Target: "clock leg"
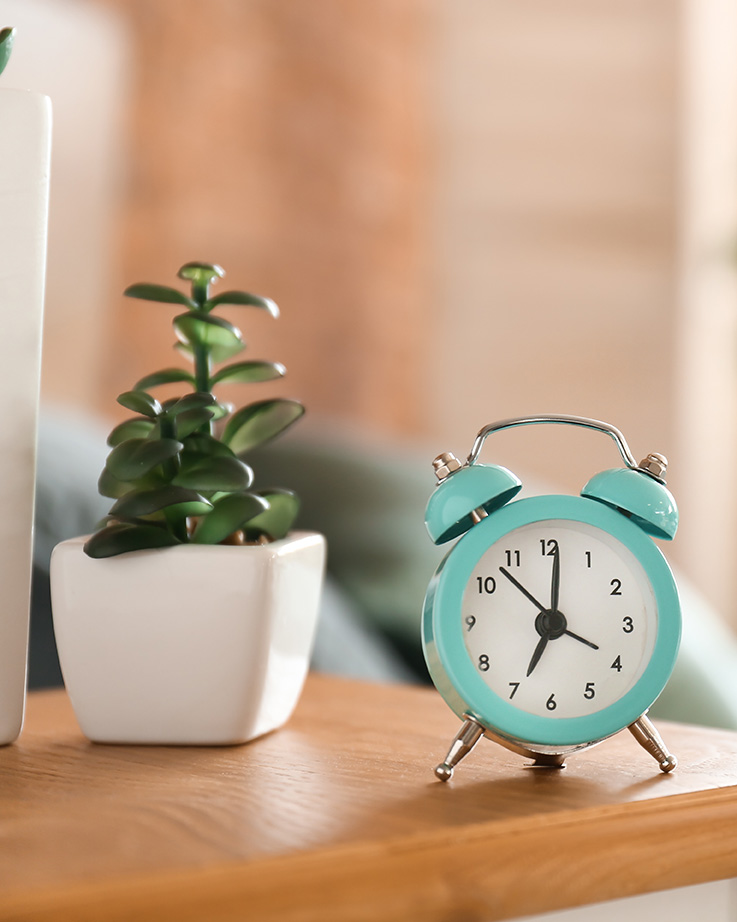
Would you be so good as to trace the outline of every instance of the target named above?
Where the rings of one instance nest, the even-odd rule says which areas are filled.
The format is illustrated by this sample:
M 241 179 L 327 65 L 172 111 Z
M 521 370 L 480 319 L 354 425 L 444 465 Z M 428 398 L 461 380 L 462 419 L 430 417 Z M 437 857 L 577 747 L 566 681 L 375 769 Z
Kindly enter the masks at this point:
M 662 738 L 649 718 L 644 713 L 640 718 L 627 727 L 638 742 L 658 763 L 663 772 L 671 772 L 677 765 L 677 758 L 669 752 Z
M 448 781 L 452 777 L 454 768 L 474 747 L 485 731 L 483 727 L 473 718 L 467 716 L 460 730 L 454 739 L 443 762 L 438 765 L 434 770 L 436 777 L 442 781 Z

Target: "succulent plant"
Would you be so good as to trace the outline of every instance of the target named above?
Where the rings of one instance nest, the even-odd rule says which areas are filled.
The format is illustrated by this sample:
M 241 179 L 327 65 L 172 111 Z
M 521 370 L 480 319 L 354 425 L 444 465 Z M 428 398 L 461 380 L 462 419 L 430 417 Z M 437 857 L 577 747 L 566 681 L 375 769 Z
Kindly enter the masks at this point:
M 274 301 L 242 291 L 226 291 L 211 297 L 210 286 L 225 275 L 220 265 L 192 261 L 182 266 L 177 275 L 191 284 L 190 295 L 172 287 L 143 283 L 126 288 L 125 296 L 185 307 L 173 320 L 177 349 L 191 360 L 194 370 L 172 367 L 152 372 L 118 397 L 118 403 L 137 414 L 114 427 L 107 440 L 111 450 L 97 485 L 101 494 L 116 500 L 108 515 L 84 546 L 90 557 L 107 557 L 134 550 L 185 544 L 239 544 L 283 538 L 292 525 L 300 507 L 294 492 L 281 488 L 252 490 L 253 471 L 241 458 L 252 449 L 280 434 L 304 414 L 304 407 L 296 400 L 274 398 L 253 402 L 236 411 L 216 397 L 212 389 L 234 382 L 261 382 L 280 378 L 286 373 L 283 364 L 265 361 L 229 361 L 246 348 L 239 328 L 215 313 L 220 305 L 251 306 L 278 318 L 279 311 Z M 192 389 L 183 395 L 160 402 L 148 390 L 176 382 Z

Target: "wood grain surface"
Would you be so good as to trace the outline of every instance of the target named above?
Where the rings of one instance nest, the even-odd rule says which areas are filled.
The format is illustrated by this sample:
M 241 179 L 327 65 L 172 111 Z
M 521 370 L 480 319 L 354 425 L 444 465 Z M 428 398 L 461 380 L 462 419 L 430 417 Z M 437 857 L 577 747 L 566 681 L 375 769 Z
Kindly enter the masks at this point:
M 245 746 L 221 748 L 114 747 L 91 744 L 82 737 L 63 691 L 31 694 L 26 727 L 18 743 L 0 751 L 0 919 L 27 920 L 220 919 L 339 920 L 380 918 L 394 920 L 500 919 L 737 875 L 737 734 L 668 724 L 660 728 L 682 762 L 674 774 L 665 776 L 626 733 L 570 760 L 564 772 L 529 770 L 524 761 L 483 740 L 447 786 L 434 781 L 432 771 L 458 724 L 434 690 L 365 684 L 312 675 L 295 717 L 286 728 Z

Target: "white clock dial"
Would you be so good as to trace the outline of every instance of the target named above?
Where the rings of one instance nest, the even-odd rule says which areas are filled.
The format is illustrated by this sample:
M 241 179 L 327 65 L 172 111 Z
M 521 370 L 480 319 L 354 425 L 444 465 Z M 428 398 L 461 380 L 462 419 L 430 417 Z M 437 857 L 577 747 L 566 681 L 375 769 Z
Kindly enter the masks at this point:
M 499 697 L 525 712 L 544 717 L 571 718 L 593 714 L 620 699 L 640 678 L 652 655 L 657 631 L 658 613 L 653 589 L 641 564 L 630 550 L 604 530 L 582 522 L 558 519 L 532 523 L 515 529 L 487 549 L 474 568 L 464 593 L 461 611 L 466 649 L 480 677 Z

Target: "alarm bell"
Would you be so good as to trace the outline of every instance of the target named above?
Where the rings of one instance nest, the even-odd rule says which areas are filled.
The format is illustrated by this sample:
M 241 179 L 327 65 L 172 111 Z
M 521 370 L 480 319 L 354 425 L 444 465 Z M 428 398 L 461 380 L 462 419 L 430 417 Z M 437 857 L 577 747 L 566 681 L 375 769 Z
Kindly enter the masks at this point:
M 509 502 L 521 489 L 522 483 L 512 472 L 502 466 L 477 463 L 470 466 L 461 466 L 459 461 L 449 452 L 437 457 L 433 463 L 440 481 L 427 505 L 425 519 L 426 527 L 431 538 L 436 545 L 443 544 L 465 533 L 475 522 Z
M 648 457 L 637 469 L 621 468 L 606 470 L 597 474 L 589 480 L 581 492 L 582 496 L 596 500 L 610 506 L 628 516 L 650 536 L 661 539 L 670 540 L 674 538 L 678 525 L 678 511 L 674 498 L 661 479 L 648 471 Z

